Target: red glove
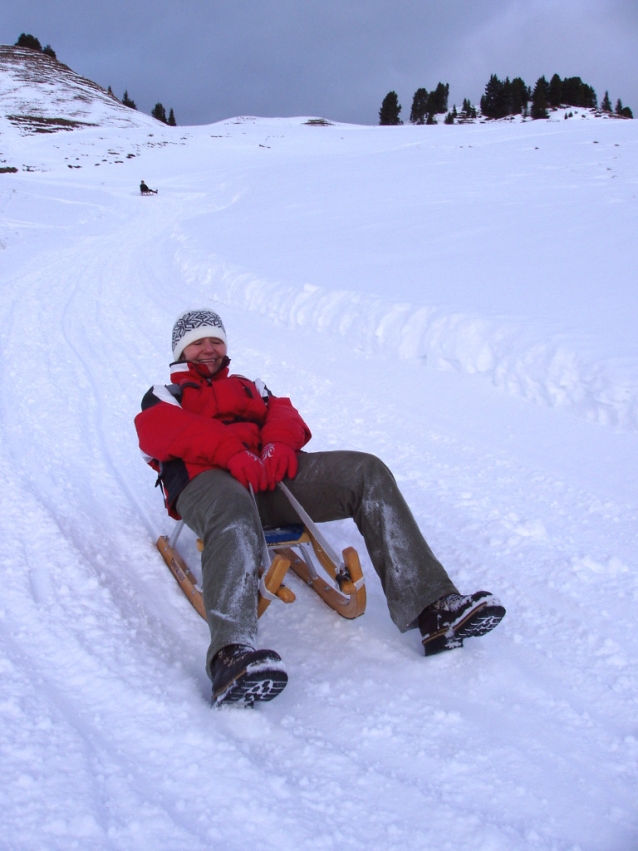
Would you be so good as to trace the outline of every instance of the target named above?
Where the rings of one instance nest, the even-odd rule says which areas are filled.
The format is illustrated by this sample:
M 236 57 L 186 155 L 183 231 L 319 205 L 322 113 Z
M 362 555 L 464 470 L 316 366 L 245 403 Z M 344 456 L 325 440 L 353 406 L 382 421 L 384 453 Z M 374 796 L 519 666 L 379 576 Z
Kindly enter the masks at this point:
M 268 489 L 273 490 L 277 483 L 286 477 L 293 479 L 296 475 L 298 470 L 298 463 L 296 453 L 291 447 L 286 444 L 277 442 L 278 443 L 268 443 L 263 448 L 261 458 L 267 474 L 268 480 Z
M 232 476 L 246 488 L 251 485 L 254 492 L 266 490 L 268 486 L 268 478 L 265 467 L 260 458 L 248 450 L 243 450 L 230 457 L 227 463 L 227 467 Z

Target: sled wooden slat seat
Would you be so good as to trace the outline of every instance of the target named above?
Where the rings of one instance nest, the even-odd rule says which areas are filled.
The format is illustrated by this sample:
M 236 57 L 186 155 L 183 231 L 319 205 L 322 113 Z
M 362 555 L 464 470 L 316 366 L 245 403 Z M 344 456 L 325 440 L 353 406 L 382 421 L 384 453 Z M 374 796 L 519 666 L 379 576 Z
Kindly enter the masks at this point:
M 303 524 L 292 524 L 287 526 L 275 527 L 268 527 L 264 528 L 264 536 L 269 547 L 283 546 L 309 542 L 310 539 L 307 534 Z

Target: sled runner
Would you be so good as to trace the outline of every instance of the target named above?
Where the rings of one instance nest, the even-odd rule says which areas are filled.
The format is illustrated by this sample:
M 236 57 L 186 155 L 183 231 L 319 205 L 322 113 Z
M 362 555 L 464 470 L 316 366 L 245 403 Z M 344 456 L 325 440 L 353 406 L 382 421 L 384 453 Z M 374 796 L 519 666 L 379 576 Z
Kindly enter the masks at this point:
M 311 519 L 286 487 L 281 482 L 279 485 L 299 515 L 301 523 L 283 527 L 264 529 L 264 549 L 259 589 L 258 616 L 262 615 L 273 600 L 278 599 L 287 604 L 295 601 L 295 594 L 282 582 L 290 568 L 332 608 L 348 620 L 364 614 L 366 603 L 365 583 L 358 555 L 354 547 L 347 547 L 339 558 Z M 202 592 L 194 575 L 176 548 L 178 538 L 185 523 L 180 520 L 171 536 L 160 536 L 156 544 L 165 562 L 186 596 L 202 618 L 207 619 Z M 203 543 L 198 540 L 198 550 L 203 550 Z

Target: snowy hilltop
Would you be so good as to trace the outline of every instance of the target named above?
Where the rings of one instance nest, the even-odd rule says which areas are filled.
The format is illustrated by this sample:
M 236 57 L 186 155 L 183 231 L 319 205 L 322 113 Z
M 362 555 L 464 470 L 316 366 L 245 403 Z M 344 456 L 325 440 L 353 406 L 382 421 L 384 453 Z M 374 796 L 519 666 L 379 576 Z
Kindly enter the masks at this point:
M 476 849 L 480 851 L 629 851 L 637 846 L 638 684 L 638 539 L 638 302 L 637 298 L 638 122 L 595 118 L 369 128 L 307 118 L 233 118 L 210 126 L 172 128 L 133 111 L 47 56 L 0 48 L 0 426 L 2 577 L 0 612 L 0 848 L 10 851 L 209 851 L 213 849 Z M 425 660 L 415 632 L 400 634 L 390 621 L 382 590 L 354 525 L 346 520 L 321 527 L 335 549 L 356 546 L 367 579 L 366 615 L 346 622 L 293 577 L 294 605 L 272 604 L 260 622 L 259 646 L 275 648 L 285 662 L 290 684 L 277 699 L 254 710 L 212 710 L 204 662 L 209 633 L 165 566 L 154 542 L 174 529 L 138 447 L 133 420 L 150 385 L 168 382 L 172 323 L 190 307 L 212 307 L 225 321 L 233 372 L 264 380 L 276 395 L 289 396 L 314 432 L 309 451 L 343 448 L 375 453 L 389 465 L 430 545 L 462 591 L 486 588 L 501 597 L 508 614 L 497 630 L 463 648 Z M 194 536 L 185 530 L 179 544 L 194 572 L 199 571 Z M 159 194 L 140 196 L 142 178 Z
M 46 54 L 27 48 L 0 45 L 0 115 L 26 134 L 51 132 L 89 126 L 100 127 L 141 128 L 153 126 L 157 123 L 148 116 L 124 106 L 109 92 L 91 81 L 77 74 L 67 66 Z

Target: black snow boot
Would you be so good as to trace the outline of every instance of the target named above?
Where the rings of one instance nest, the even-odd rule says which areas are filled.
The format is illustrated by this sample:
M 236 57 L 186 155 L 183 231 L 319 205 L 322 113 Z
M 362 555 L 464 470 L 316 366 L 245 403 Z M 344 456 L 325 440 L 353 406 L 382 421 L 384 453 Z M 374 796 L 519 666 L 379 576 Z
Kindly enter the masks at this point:
M 505 609 L 497 598 L 488 592 L 480 591 L 468 596 L 456 594 L 447 595 L 424 609 L 418 619 L 418 623 L 426 656 L 461 647 L 465 638 L 483 635 L 495 628 L 505 615 Z
M 234 644 L 223 647 L 215 656 L 212 665 L 213 691 L 211 704 L 215 707 L 235 703 L 251 706 L 257 701 L 267 701 L 273 699 L 285 688 L 288 678 L 279 655 L 275 651 L 263 649 L 257 650 L 248 645 Z

